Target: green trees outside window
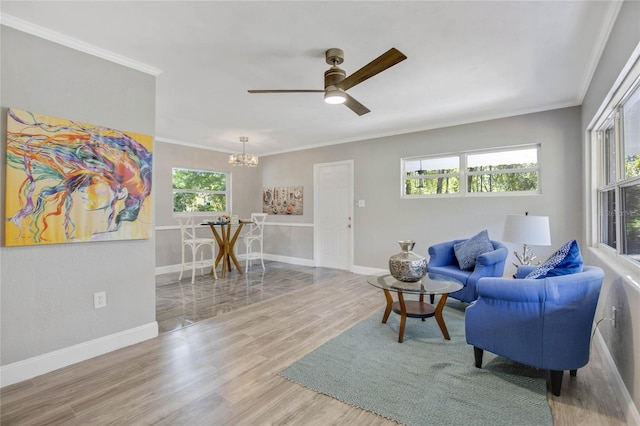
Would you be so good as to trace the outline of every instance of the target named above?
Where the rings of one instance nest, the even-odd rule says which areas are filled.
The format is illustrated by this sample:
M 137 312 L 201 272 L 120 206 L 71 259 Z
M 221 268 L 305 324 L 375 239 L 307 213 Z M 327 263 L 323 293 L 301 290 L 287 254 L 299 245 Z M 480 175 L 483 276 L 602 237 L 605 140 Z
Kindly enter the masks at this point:
M 632 256 L 635 260 L 640 261 L 640 185 L 635 185 L 622 188 L 623 207 L 622 222 L 622 227 L 624 231 L 624 243 L 623 252 Z
M 227 212 L 228 186 L 228 173 L 224 172 L 207 171 L 199 170 L 176 168 L 172 168 L 172 175 L 173 201 L 173 209 L 174 213 L 198 212 Z
M 405 194 L 410 195 L 446 194 L 454 194 L 459 192 L 459 177 L 455 176 L 439 177 L 433 177 L 425 176 L 415 173 L 407 177 L 417 177 L 414 179 L 407 179 L 405 182 Z
M 599 184 L 598 189 L 599 197 L 598 212 L 600 217 L 599 226 L 599 242 L 640 263 L 640 83 L 635 83 L 619 101 L 609 109 L 610 113 L 594 131 L 595 135 L 600 144 L 599 155 Z
M 403 198 L 438 195 L 460 195 L 478 193 L 490 194 L 495 193 L 516 192 L 539 193 L 539 173 L 538 156 L 539 146 L 526 146 L 515 148 L 509 148 L 487 151 L 469 152 L 440 157 L 415 157 L 402 160 L 403 174 Z

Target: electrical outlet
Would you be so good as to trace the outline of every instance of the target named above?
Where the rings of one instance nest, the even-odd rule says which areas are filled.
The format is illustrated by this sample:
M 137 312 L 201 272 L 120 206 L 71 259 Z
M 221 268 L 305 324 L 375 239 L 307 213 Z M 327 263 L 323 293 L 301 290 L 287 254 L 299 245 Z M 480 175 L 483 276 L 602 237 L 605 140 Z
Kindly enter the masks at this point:
M 613 323 L 613 327 L 616 328 L 617 314 L 617 310 L 615 306 L 612 306 L 611 309 L 611 318 Z
M 103 308 L 107 306 L 106 292 L 105 291 L 101 291 L 101 292 L 94 293 L 94 309 L 96 309 Z

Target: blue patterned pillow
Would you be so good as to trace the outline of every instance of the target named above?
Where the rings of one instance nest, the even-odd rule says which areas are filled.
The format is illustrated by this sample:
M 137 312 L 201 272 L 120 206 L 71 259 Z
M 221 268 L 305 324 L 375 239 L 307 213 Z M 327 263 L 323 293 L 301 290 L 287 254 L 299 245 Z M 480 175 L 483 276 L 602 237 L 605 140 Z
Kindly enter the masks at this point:
M 582 271 L 583 262 L 578 244 L 576 240 L 572 240 L 562 246 L 542 264 L 526 276 L 525 279 L 541 279 L 554 276 L 566 275 Z
M 475 266 L 477 258 L 482 254 L 494 250 L 493 245 L 489 239 L 487 230 L 484 230 L 467 240 L 454 245 L 454 252 L 461 269 L 466 270 L 472 270 Z

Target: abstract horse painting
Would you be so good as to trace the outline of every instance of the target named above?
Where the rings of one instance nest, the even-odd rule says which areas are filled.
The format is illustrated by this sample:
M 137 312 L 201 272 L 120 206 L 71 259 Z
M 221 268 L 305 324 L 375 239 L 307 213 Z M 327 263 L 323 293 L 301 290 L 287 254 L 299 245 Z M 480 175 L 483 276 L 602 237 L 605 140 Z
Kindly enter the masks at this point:
M 152 136 L 145 135 L 47 116 L 12 108 L 8 110 L 6 159 L 5 246 L 16 246 L 94 241 L 150 238 L 152 219 L 151 185 L 152 181 Z

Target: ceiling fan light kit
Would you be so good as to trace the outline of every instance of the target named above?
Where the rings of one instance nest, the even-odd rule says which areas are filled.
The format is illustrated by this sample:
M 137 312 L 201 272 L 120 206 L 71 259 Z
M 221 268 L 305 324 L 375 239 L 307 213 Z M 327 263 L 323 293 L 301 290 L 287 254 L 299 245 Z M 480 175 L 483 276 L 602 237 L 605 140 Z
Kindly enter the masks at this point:
M 330 89 L 325 92 L 324 99 L 326 103 L 331 104 L 340 104 L 345 103 L 346 99 L 346 95 L 344 91 L 340 89 L 336 88 L 334 89 Z
M 240 136 L 240 141 L 243 145 L 243 150 L 242 154 L 231 154 L 229 157 L 229 163 L 233 166 L 257 167 L 259 160 L 257 156 L 248 154 L 245 153 L 245 145 L 248 141 L 248 137 L 244 136 Z
M 326 62 L 331 66 L 324 74 L 324 90 L 308 89 L 284 90 L 248 90 L 250 94 L 267 93 L 306 93 L 317 92 L 324 93 L 324 99 L 327 104 L 343 104 L 360 116 L 370 112 L 370 110 L 345 92 L 350 88 L 399 63 L 408 58 L 402 53 L 398 49 L 392 48 L 352 74 L 347 77 L 345 71 L 338 67 L 344 60 L 344 53 L 342 49 L 336 48 L 330 48 L 325 53 Z

